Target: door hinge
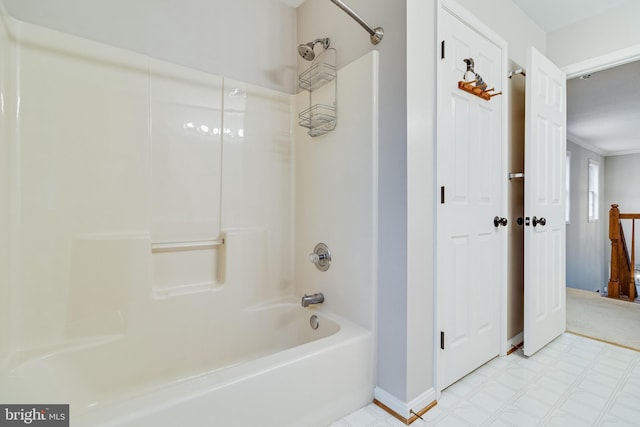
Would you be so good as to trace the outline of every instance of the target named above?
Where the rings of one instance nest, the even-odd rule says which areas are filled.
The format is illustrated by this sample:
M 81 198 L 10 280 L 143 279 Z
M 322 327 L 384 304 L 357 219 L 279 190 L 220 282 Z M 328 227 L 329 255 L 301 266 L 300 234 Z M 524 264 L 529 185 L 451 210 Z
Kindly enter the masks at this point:
M 445 348 L 444 342 L 445 336 L 445 335 L 444 331 L 441 331 L 440 334 L 440 347 L 443 351 Z
M 439 203 L 444 204 L 445 202 L 445 186 L 441 186 L 440 193 L 441 202 Z
M 441 59 L 445 59 L 445 40 L 442 40 L 441 45 Z

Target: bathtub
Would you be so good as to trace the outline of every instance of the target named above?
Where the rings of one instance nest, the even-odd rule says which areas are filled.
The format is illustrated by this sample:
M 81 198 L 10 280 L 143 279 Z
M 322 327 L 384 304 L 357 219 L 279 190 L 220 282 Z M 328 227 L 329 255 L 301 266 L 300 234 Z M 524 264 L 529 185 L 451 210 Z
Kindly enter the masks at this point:
M 70 423 L 75 427 L 174 427 L 178 425 L 219 427 L 256 425 L 267 426 L 327 426 L 333 421 L 373 400 L 373 336 L 371 332 L 349 321 L 313 308 L 303 308 L 292 302 L 271 305 L 244 311 L 225 325 L 226 333 L 198 337 L 202 342 L 217 341 L 217 345 L 185 348 L 173 342 L 163 345 L 161 340 L 132 339 L 126 335 L 67 343 L 64 348 L 52 349 L 43 354 L 23 354 L 8 363 L 0 375 L 0 403 L 70 403 Z M 319 317 L 319 327 L 314 330 L 309 323 L 313 313 Z

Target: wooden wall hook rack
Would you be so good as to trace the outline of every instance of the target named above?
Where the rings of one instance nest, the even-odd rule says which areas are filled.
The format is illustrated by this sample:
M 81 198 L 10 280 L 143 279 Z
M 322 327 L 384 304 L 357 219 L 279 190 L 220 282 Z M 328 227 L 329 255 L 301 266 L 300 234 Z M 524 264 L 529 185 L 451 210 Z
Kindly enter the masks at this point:
M 488 101 L 493 97 L 498 95 L 502 95 L 502 92 L 492 93 L 495 89 L 494 88 L 486 89 L 482 87 L 474 86 L 474 84 L 478 81 L 476 80 L 468 82 L 462 81 L 458 81 L 458 88 L 481 98 Z

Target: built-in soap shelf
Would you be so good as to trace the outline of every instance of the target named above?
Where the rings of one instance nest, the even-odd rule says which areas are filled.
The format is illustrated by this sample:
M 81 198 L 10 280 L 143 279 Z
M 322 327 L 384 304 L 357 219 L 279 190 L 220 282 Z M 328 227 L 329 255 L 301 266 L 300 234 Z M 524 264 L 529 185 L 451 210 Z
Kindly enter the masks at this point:
M 188 241 L 166 242 L 156 242 L 151 244 L 151 249 L 152 253 L 159 252 L 164 252 L 179 251 L 203 249 L 213 249 L 213 248 L 224 244 L 224 239 L 217 240 L 208 240 Z
M 226 257 L 225 238 L 222 234 L 218 239 L 187 240 L 171 239 L 151 243 L 152 285 L 152 293 L 155 298 L 161 299 L 178 296 L 212 291 L 221 288 L 225 281 L 225 261 Z
M 332 130 L 335 129 L 337 121 L 337 88 L 336 51 L 332 48 L 328 48 L 318 55 L 309 68 L 300 74 L 298 83 L 299 87 L 309 93 L 309 107 L 298 114 L 298 124 L 303 127 L 309 129 L 307 133 L 312 137 L 323 135 Z

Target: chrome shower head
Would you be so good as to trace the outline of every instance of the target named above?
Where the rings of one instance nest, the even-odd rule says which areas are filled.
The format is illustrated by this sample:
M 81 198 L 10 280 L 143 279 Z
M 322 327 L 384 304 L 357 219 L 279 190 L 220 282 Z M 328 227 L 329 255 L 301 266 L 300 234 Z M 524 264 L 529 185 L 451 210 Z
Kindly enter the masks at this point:
M 299 44 L 298 47 L 298 52 L 301 57 L 306 60 L 310 61 L 314 59 L 315 58 L 315 54 L 313 50 L 313 45 L 312 43 L 308 43 L 306 44 Z
M 324 49 L 328 48 L 330 44 L 330 38 L 324 38 L 320 39 L 315 39 L 314 41 L 304 44 L 298 44 L 298 52 L 300 56 L 304 59 L 308 61 L 312 61 L 315 57 L 314 48 L 316 44 L 321 43 Z

